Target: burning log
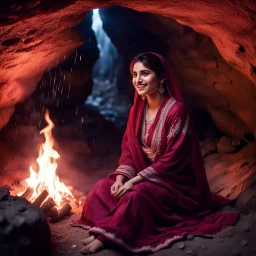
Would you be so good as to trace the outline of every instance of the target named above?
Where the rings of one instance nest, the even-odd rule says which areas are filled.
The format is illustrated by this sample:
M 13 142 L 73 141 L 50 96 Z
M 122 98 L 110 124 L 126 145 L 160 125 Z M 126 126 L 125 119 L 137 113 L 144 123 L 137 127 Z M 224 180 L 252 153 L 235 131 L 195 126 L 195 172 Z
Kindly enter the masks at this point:
M 69 204 L 65 204 L 59 211 L 59 218 L 61 219 L 67 215 L 69 214 L 69 213 L 72 209 L 72 208 Z
M 34 191 L 34 189 L 30 187 L 29 186 L 26 190 L 20 197 L 24 198 L 28 200 L 30 199 Z
M 49 194 L 47 190 L 44 190 L 35 200 L 32 204 L 36 206 L 40 207 L 40 206 L 45 199 L 46 199 Z
M 66 204 L 58 211 L 56 207 L 52 208 L 49 214 L 50 220 L 50 222 L 56 222 L 60 220 L 66 216 L 68 215 L 72 208 L 69 204 Z
M 51 208 L 50 213 L 49 211 L 50 222 L 56 222 L 59 220 L 59 216 L 58 209 L 56 207 L 52 207 L 54 208 Z
M 42 207 L 40 207 L 44 214 L 47 214 L 55 205 L 56 207 L 56 204 L 53 199 L 53 197 L 52 199 L 51 197 L 47 199 L 41 206 Z

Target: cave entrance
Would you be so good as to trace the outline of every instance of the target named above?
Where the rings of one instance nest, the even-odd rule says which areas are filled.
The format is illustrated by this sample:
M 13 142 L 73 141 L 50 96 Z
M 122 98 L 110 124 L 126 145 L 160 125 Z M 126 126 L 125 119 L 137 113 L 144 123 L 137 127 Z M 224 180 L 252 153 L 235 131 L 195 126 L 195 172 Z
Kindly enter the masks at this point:
M 122 67 L 122 57 L 118 53 L 116 48 L 109 37 L 106 33 L 103 28 L 103 23 L 99 13 L 99 9 L 93 10 L 92 23 L 92 29 L 95 35 L 99 52 L 99 57 L 92 69 L 92 76 L 93 82 L 92 93 L 90 94 L 85 102 L 86 105 L 92 107 L 100 112 L 105 118 L 105 119 L 115 123 L 119 127 L 126 122 L 127 117 L 125 116 L 123 120 L 120 119 L 120 113 L 124 112 L 127 113 L 130 106 L 128 103 L 128 97 L 122 96 L 117 87 L 117 77 L 120 77 L 119 73 L 123 72 Z

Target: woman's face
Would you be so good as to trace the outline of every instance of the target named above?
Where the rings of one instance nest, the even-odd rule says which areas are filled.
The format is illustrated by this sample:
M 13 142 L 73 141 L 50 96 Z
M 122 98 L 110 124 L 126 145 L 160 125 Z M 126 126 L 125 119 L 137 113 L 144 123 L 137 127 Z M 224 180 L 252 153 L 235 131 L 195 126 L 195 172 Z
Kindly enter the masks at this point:
M 132 73 L 133 78 L 132 80 L 133 84 L 139 95 L 149 95 L 153 93 L 159 93 L 160 81 L 160 80 L 157 75 L 154 71 L 150 69 L 145 67 L 141 62 L 136 62 L 133 67 L 133 75 Z

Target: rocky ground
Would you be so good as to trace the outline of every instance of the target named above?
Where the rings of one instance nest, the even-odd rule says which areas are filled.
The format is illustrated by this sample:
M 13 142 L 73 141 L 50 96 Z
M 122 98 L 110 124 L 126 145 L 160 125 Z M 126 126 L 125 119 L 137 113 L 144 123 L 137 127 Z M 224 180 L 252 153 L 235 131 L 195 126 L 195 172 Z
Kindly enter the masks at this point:
M 252 213 L 248 215 L 241 214 L 240 218 L 237 223 L 233 226 L 221 231 L 215 238 L 211 239 L 199 237 L 187 237 L 190 238 L 175 243 L 170 247 L 150 255 L 161 256 L 169 255 L 182 256 L 187 255 L 191 256 L 193 255 L 204 256 L 208 255 L 221 256 L 225 255 L 230 256 L 246 255 L 247 256 L 256 255 L 256 248 L 254 242 L 256 238 L 256 213 Z M 88 236 L 88 231 L 77 227 L 71 227 L 70 224 L 73 220 L 79 217 L 79 213 L 76 213 L 59 222 L 54 224 L 50 224 L 52 235 L 52 244 L 53 256 L 76 256 L 81 255 L 80 250 L 82 246 L 81 240 Z M 122 250 L 118 251 L 118 250 L 105 249 L 93 255 L 103 256 L 103 255 L 107 256 L 136 255 Z M 226 206 L 222 211 L 234 211 L 235 209 L 230 206 Z

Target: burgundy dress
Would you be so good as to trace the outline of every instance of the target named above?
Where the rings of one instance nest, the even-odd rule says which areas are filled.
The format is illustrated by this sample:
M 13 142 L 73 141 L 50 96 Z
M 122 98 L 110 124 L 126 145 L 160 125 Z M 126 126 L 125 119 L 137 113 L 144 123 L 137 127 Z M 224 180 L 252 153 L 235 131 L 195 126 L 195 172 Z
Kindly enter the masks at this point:
M 105 243 L 112 242 L 134 253 L 147 252 L 155 252 L 190 234 L 208 237 L 213 237 L 221 230 L 235 223 L 239 215 L 239 212 L 221 212 L 216 210 L 220 207 L 227 204 L 231 201 L 211 193 L 208 184 L 197 137 L 190 119 L 189 114 L 178 89 L 173 80 L 168 62 L 161 56 L 157 54 L 164 66 L 167 77 L 168 94 L 164 98 L 154 120 L 147 120 L 145 113 L 147 103 L 135 93 L 134 105 L 131 109 L 127 126 L 122 143 L 122 154 L 120 158 L 120 164 L 116 171 L 110 174 L 109 177 L 98 181 L 86 199 L 80 219 L 74 222 L 72 226 L 79 226 L 89 230 L 90 234 L 96 234 L 98 239 Z M 110 188 L 118 174 L 123 174 L 128 181 L 137 175 L 143 177 L 143 182 L 136 185 L 118 201 L 111 195 Z

